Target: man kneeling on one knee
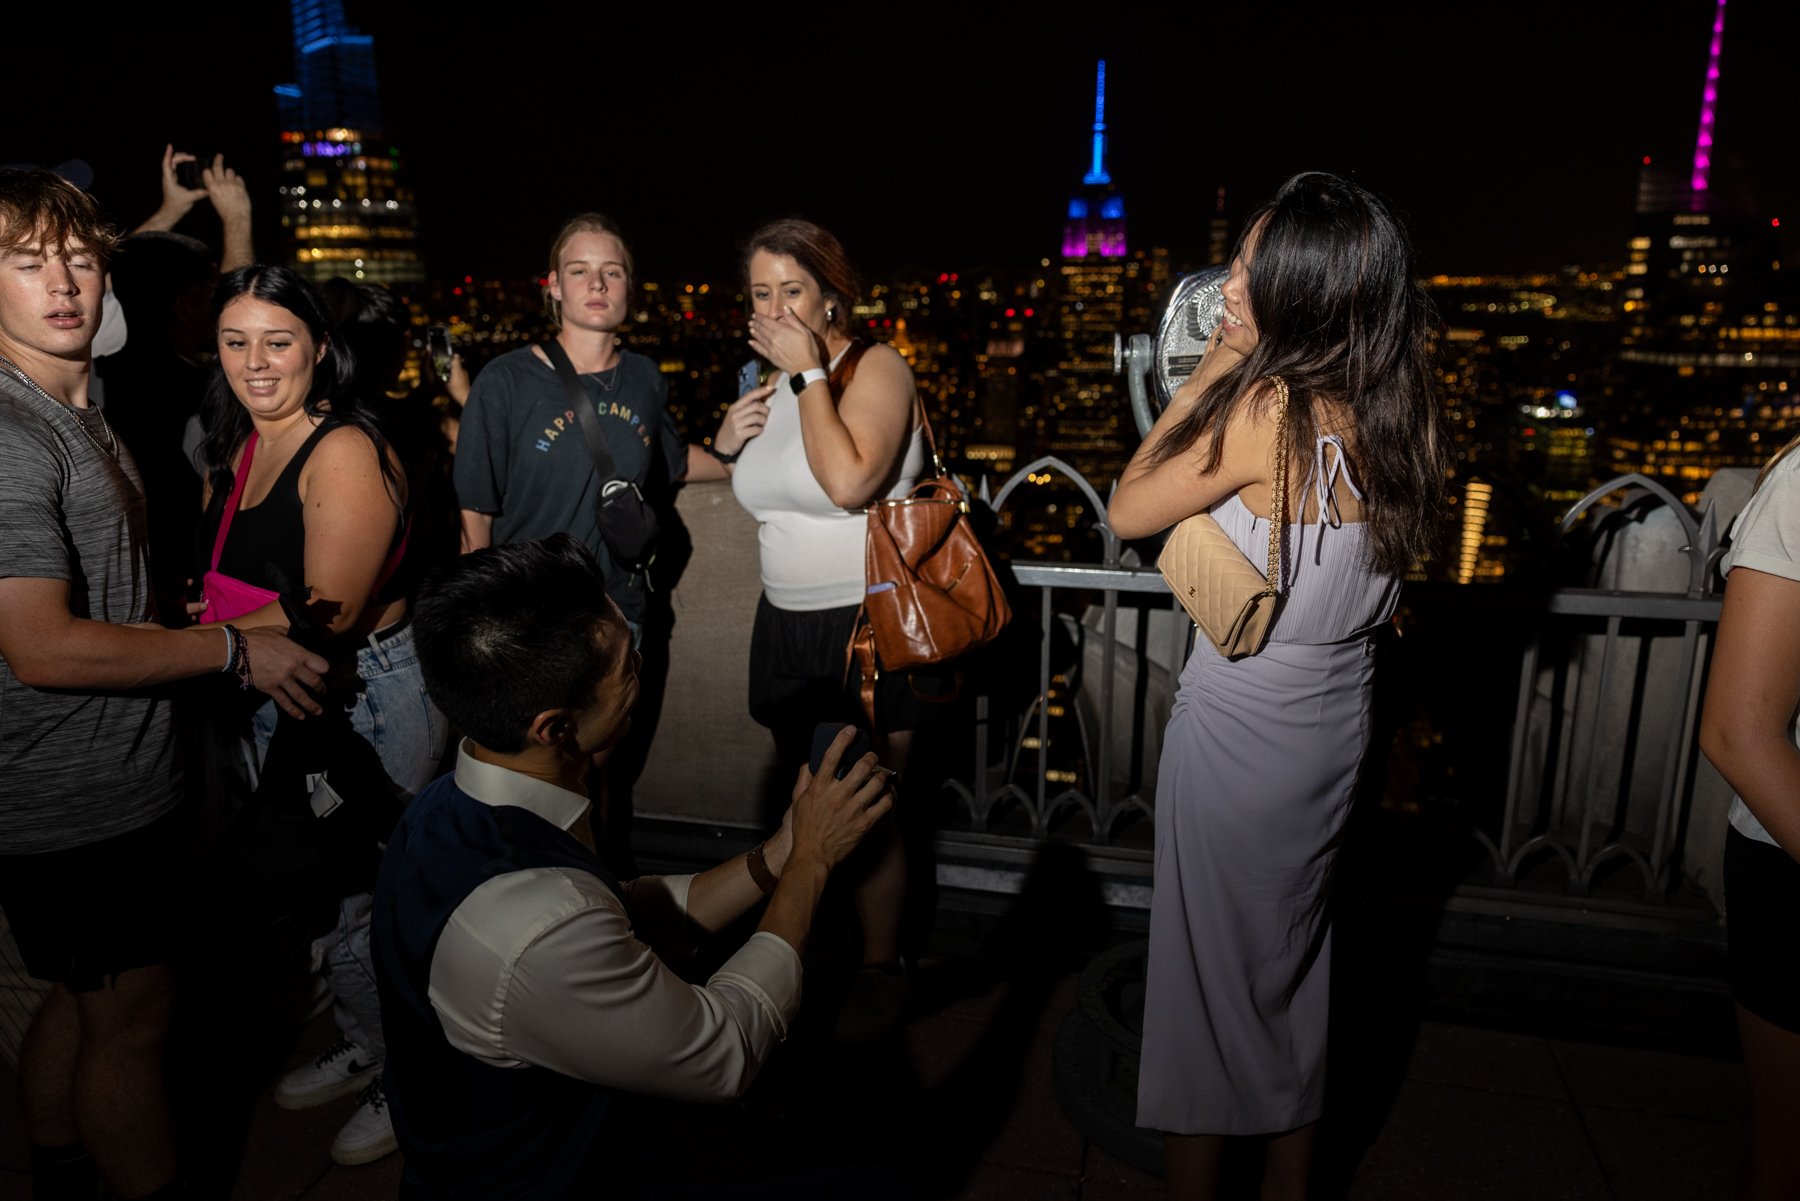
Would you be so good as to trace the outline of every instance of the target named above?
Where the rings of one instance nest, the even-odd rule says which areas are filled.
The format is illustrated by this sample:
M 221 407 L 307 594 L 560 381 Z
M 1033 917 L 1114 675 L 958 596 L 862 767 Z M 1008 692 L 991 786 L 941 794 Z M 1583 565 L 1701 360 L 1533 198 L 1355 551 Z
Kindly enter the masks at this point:
M 592 763 L 627 731 L 637 693 L 637 653 L 596 563 L 575 540 L 562 535 L 472 552 L 439 572 L 416 609 L 415 634 L 429 692 L 465 738 L 454 773 L 433 783 L 411 803 L 388 845 L 375 893 L 373 931 L 384 1026 L 388 1033 L 387 1090 L 412 1196 L 558 1195 L 601 1180 L 599 1155 L 619 1093 L 720 1101 L 741 1095 L 781 1039 L 799 1004 L 802 950 L 828 876 L 892 803 L 872 754 L 835 779 L 848 729 L 824 758 L 817 778 L 803 770 L 781 830 L 759 849 L 695 876 L 613 881 L 596 857 L 584 779 Z M 687 946 L 689 932 L 721 929 L 767 896 L 769 905 L 757 931 L 703 987 L 686 983 L 657 956 Z

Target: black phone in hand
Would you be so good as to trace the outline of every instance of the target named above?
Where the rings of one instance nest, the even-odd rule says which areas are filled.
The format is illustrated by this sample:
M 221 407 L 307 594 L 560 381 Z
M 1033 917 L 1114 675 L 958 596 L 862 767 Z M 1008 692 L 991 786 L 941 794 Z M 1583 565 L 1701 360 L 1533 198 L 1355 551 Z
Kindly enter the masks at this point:
M 810 759 L 810 770 L 815 776 L 819 773 L 824 755 L 847 723 L 824 722 L 817 725 L 813 736 Z M 871 750 L 869 734 L 865 731 L 858 729 L 839 761 L 835 777 L 842 780 L 857 761 Z

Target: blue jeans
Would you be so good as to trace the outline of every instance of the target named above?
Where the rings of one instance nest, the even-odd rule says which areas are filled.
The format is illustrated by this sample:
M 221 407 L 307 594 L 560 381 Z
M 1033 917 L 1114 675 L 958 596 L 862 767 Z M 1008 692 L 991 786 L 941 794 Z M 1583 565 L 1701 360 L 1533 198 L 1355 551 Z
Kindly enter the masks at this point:
M 409 799 L 433 779 L 446 747 L 449 723 L 427 695 L 410 625 L 383 640 L 372 634 L 355 656 L 360 686 L 350 717 L 351 729 L 373 747 L 403 800 Z M 337 925 L 317 945 L 326 979 L 336 999 L 334 1015 L 343 1033 L 372 1056 L 380 1060 L 385 1053 L 369 940 L 371 895 L 362 892 L 339 902 Z M 272 700 L 257 710 L 252 721 L 259 766 L 274 731 L 277 713 Z
M 448 722 L 426 693 L 421 666 L 417 658 L 411 626 L 381 641 L 371 634 L 367 645 L 357 650 L 356 663 L 360 684 L 355 705 L 350 712 L 351 729 L 374 749 L 402 799 L 409 799 L 434 778 L 447 744 Z M 253 715 L 252 724 L 259 768 L 273 734 L 278 714 L 273 700 L 266 701 Z

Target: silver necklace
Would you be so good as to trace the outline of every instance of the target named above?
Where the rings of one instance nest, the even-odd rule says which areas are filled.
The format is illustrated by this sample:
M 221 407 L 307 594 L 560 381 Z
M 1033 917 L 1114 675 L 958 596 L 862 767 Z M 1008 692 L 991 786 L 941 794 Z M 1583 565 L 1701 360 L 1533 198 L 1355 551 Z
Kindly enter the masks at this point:
M 79 413 L 53 396 L 4 354 L 0 354 L 0 363 L 21 382 L 37 394 L 60 409 L 68 411 L 83 433 L 94 447 L 109 458 L 116 459 L 118 454 L 118 440 L 105 419 L 103 411 L 96 409 L 102 430 L 106 433 L 107 441 L 104 445 L 97 439 Z
M 622 362 L 622 358 L 614 367 L 603 372 L 594 372 L 590 374 L 596 381 L 604 392 L 611 393 L 614 389 Z
M 623 361 L 622 354 L 612 368 L 601 371 L 582 373 L 594 379 L 603 392 L 610 393 L 614 390 Z M 619 340 L 615 338 L 614 347 L 616 351 L 620 346 Z

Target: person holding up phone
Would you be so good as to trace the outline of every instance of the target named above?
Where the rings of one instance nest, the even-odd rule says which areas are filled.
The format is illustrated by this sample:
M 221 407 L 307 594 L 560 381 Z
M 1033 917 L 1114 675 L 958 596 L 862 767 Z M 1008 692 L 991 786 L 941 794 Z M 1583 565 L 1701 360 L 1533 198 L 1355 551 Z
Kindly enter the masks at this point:
M 861 287 L 838 238 L 811 222 L 791 218 L 764 226 L 747 239 L 742 263 L 753 311 L 748 328 L 750 348 L 778 372 L 768 384 L 742 388 L 710 446 L 691 453 L 689 480 L 730 478 L 737 500 L 758 520 L 762 586 L 752 637 L 748 704 L 753 718 L 771 730 L 784 776 L 806 763 L 813 729 L 823 721 L 867 724 L 858 699 L 859 673 L 845 674 L 846 651 L 864 593 L 867 520 L 862 508 L 878 498 L 908 495 L 926 463 L 915 384 L 905 360 L 889 346 L 868 344 L 850 334 L 850 312 Z M 900 938 L 907 877 L 905 844 L 893 822 L 870 838 L 853 893 L 862 931 L 862 965 L 840 1033 L 852 1038 L 878 1034 L 896 1019 L 905 997 Z M 920 695 L 946 690 L 928 673 L 883 672 L 876 689 L 876 751 L 883 762 L 904 772 L 914 731 L 928 723 L 934 707 Z
M 215 154 L 210 164 L 203 165 L 193 154 L 178 151 L 166 144 L 161 166 L 162 200 L 157 210 L 130 232 L 134 234 L 171 231 L 203 199 L 210 203 L 220 218 L 223 234 L 219 265 L 221 275 L 255 263 L 252 235 L 252 207 L 248 189 L 242 177 L 225 163 L 223 154 Z

